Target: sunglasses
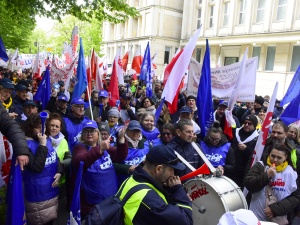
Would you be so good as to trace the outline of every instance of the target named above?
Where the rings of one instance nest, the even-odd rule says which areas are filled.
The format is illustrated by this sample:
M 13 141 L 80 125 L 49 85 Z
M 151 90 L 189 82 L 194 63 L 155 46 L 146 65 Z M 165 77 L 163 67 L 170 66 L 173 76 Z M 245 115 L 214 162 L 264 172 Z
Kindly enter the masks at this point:
M 254 124 L 250 122 L 249 122 L 244 122 L 244 125 L 249 125 L 250 126 Z

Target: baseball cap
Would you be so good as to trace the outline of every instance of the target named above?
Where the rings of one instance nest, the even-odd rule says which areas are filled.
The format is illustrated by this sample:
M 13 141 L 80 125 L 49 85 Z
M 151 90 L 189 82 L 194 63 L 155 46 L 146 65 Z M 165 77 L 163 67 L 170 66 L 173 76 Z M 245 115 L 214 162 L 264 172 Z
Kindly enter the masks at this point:
M 98 129 L 97 123 L 95 121 L 91 120 L 87 120 L 87 121 L 83 123 L 82 128 L 83 129 L 87 128 L 91 128 Z
M 98 92 L 98 97 L 103 97 L 107 98 L 109 96 L 107 91 L 106 90 L 102 90 Z
M 127 129 L 132 131 L 133 130 L 137 130 L 142 131 L 142 129 L 140 123 L 136 120 L 131 120 L 128 125 Z
M 255 115 L 249 114 L 251 115 L 248 115 L 245 117 L 244 122 L 247 121 L 249 121 L 254 125 L 252 126 L 256 127 L 258 123 L 257 117 Z
M 122 93 L 121 98 L 126 99 L 124 98 L 131 99 L 131 97 L 132 97 L 130 93 Z
M 159 145 L 150 149 L 150 150 L 146 156 L 146 161 L 151 162 L 149 163 L 162 164 L 167 165 L 175 169 L 179 170 L 183 170 L 185 169 L 185 165 L 179 162 L 179 160 L 174 151 L 171 147 L 163 145 Z
M 32 100 L 26 100 L 23 105 L 24 106 L 33 106 L 37 107 L 37 104 Z
M 100 132 L 102 131 L 106 131 L 109 135 L 110 133 L 110 128 L 107 122 L 101 122 L 98 124 L 98 128 Z
M 228 102 L 227 101 L 223 101 L 219 103 L 218 106 L 225 106 L 227 109 L 228 105 Z
M 180 110 L 180 113 L 192 113 L 192 109 L 191 108 L 187 106 L 183 106 Z
M 79 97 L 80 98 L 76 98 L 72 100 L 71 105 L 75 104 L 76 105 L 84 105 L 85 103 L 83 99 Z
M 4 86 L 3 87 L 3 88 L 10 89 L 15 89 L 13 82 L 8 78 L 3 78 L 2 80 L 1 78 L 0 85 Z
M 20 91 L 23 90 L 27 90 L 28 91 L 29 90 L 27 86 L 23 84 L 17 84 L 15 87 L 15 89 Z
M 60 80 L 59 82 L 58 80 L 58 84 L 61 86 L 64 86 L 65 82 L 64 84 L 64 81 Z
M 69 100 L 65 94 L 61 94 L 58 96 L 58 100 L 64 101 L 68 102 Z

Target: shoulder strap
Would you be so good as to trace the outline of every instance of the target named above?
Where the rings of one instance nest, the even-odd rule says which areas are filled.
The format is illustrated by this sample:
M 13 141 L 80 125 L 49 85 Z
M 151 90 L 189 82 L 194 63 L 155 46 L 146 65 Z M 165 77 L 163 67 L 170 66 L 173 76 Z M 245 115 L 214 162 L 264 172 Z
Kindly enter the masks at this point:
M 143 189 L 152 189 L 151 187 L 145 184 L 139 184 L 135 186 L 128 191 L 125 195 L 122 201 L 122 205 L 126 205 L 125 204 L 130 197 L 136 192 Z M 116 196 L 119 197 L 120 197 L 120 196 L 122 192 L 121 190 Z M 125 186 L 124 184 L 123 188 Z

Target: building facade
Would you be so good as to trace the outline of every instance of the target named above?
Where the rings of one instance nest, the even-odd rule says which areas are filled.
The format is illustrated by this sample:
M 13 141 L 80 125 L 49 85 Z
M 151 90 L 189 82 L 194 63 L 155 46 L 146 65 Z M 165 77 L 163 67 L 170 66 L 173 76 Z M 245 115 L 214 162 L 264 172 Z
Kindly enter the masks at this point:
M 248 48 L 248 58 L 258 56 L 257 80 L 256 85 L 256 94 L 263 95 L 271 95 L 276 82 L 279 81 L 278 98 L 282 98 L 286 91 L 295 72 L 300 64 L 300 1 L 294 0 L 177 0 L 130 0 L 127 4 L 134 5 L 139 10 L 140 14 L 139 18 L 130 19 L 123 24 L 112 25 L 104 22 L 103 32 L 104 50 L 112 61 L 118 46 L 122 46 L 122 54 L 133 45 L 133 49 L 140 44 L 144 50 L 148 41 L 150 41 L 152 54 L 157 53 L 156 63 L 158 67 L 157 76 L 162 75 L 165 64 L 169 62 L 177 49 L 185 46 L 190 38 L 201 25 L 201 33 L 193 57 L 201 63 L 205 50 L 205 38 L 209 40 L 211 51 L 211 66 L 226 65 L 240 61 L 246 48 Z

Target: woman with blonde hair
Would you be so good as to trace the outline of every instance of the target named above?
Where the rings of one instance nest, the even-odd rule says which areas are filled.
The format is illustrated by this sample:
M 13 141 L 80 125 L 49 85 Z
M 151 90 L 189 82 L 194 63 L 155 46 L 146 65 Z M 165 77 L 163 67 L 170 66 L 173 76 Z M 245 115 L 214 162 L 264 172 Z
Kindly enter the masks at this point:
M 288 139 L 289 139 L 293 142 L 297 149 L 298 148 L 300 147 L 300 127 L 297 125 L 293 123 L 288 126 L 288 131 L 287 135 Z
M 122 162 L 127 157 L 128 151 L 128 146 L 124 136 L 125 134 L 126 127 L 121 128 L 118 134 L 117 143 L 117 147 L 110 147 L 110 142 L 107 140 L 102 141 L 99 129 L 97 123 L 91 120 L 88 120 L 82 124 L 82 133 L 80 141 L 73 149 L 73 154 L 71 164 L 72 168 L 71 181 L 71 185 L 75 185 L 76 175 L 81 161 L 84 162 L 83 170 L 84 174 L 82 178 L 80 193 L 81 197 L 81 212 L 82 218 L 87 215 L 92 207 L 102 201 L 106 198 L 115 195 L 118 189 L 118 186 L 116 173 L 112 163 L 115 162 Z M 70 188 L 74 191 L 74 186 Z

